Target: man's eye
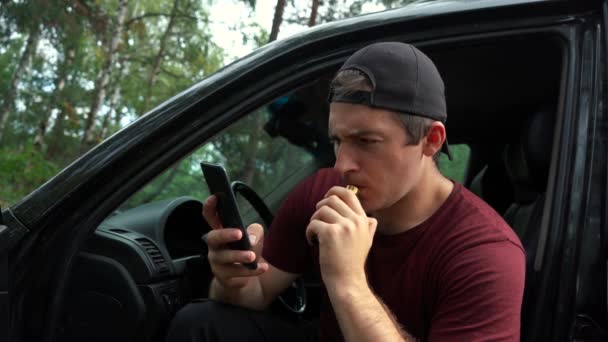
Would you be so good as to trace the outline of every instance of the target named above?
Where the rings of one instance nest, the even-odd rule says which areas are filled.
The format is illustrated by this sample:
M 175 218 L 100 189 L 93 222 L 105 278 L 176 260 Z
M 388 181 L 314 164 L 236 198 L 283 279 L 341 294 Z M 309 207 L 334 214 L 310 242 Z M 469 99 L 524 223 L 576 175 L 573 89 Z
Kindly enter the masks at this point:
M 380 142 L 380 140 L 375 139 L 363 138 L 359 138 L 359 142 L 366 145 L 370 145 L 375 144 Z

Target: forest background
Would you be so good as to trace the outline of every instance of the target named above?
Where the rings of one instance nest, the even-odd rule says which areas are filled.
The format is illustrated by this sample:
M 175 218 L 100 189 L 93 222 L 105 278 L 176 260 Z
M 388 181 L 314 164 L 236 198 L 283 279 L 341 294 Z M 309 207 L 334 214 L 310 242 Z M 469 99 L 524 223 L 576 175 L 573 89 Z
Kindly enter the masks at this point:
M 401 6 L 421 0 L 129 0 L 0 0 L 0 207 L 4 208 L 16 202 L 49 179 L 82 154 L 164 101 L 238 58 L 265 44 L 322 23 Z

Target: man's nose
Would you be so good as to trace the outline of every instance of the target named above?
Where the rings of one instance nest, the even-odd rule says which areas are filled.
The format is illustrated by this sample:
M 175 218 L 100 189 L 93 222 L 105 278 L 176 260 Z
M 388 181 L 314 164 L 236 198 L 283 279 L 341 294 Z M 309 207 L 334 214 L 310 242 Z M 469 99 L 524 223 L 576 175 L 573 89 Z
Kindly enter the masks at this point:
M 336 168 L 342 175 L 350 171 L 354 171 L 358 168 L 356 160 L 355 155 L 352 150 L 348 148 L 345 144 L 342 144 L 336 149 L 335 154 L 336 160 L 334 168 Z

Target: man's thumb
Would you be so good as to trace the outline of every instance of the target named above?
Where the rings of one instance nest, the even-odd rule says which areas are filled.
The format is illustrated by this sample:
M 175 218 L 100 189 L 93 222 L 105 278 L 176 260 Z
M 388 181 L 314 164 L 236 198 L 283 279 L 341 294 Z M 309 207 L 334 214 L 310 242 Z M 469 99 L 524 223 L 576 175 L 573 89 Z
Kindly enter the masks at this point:
M 263 240 L 264 236 L 264 228 L 259 224 L 255 223 L 248 226 L 247 231 L 249 236 L 250 242 L 252 246 L 256 246 L 259 242 Z

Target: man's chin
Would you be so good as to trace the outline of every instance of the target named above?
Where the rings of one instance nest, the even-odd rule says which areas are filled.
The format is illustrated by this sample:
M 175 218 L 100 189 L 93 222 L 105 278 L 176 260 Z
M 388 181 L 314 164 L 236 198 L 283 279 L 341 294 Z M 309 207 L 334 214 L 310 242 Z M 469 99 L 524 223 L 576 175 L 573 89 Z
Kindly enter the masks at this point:
M 377 205 L 377 204 L 368 201 L 364 199 L 360 199 L 361 206 L 368 216 L 372 214 L 379 209 Z

